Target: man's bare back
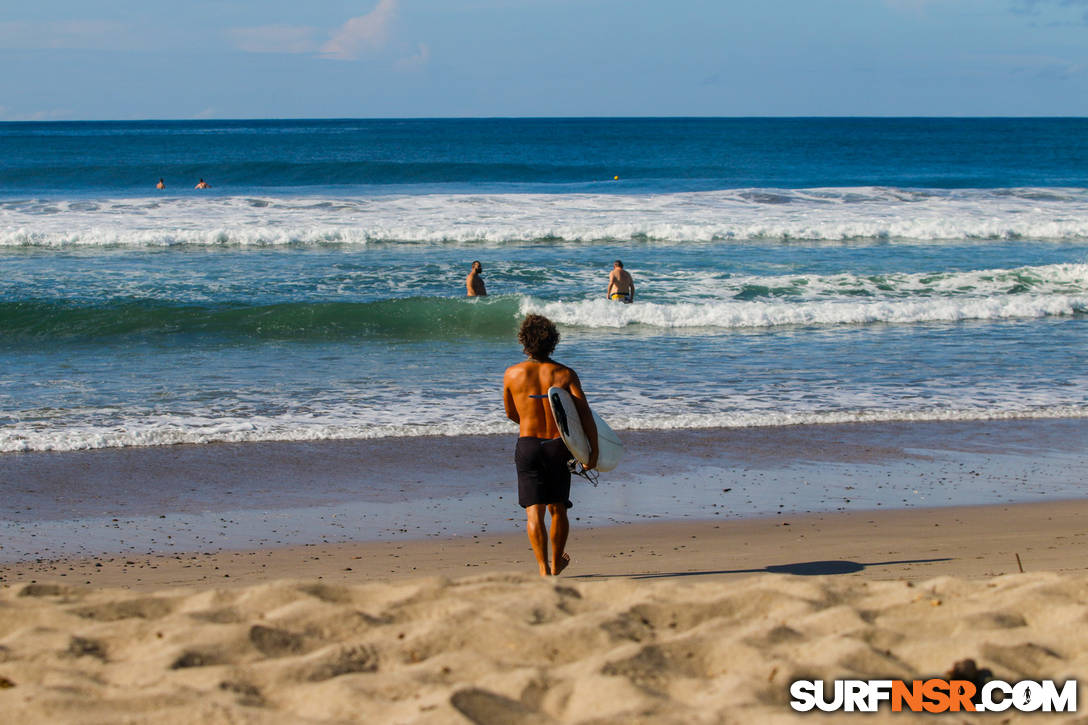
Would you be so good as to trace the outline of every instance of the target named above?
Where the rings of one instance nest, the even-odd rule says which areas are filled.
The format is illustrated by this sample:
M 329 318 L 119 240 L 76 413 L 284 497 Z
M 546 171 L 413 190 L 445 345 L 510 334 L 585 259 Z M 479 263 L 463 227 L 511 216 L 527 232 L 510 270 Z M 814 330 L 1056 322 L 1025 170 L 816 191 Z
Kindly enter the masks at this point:
M 623 268 L 623 263 L 617 259 L 610 274 L 608 286 L 606 295 L 608 299 L 618 299 L 627 302 L 633 302 L 634 298 L 635 287 L 632 276 Z
M 545 395 L 550 387 L 561 387 L 569 391 L 576 407 L 584 430 L 591 441 L 596 441 L 596 427 L 576 373 L 568 367 L 550 360 L 540 361 L 531 359 L 509 367 L 504 376 L 504 405 L 508 418 L 519 424 L 519 436 L 546 439 L 558 438 L 560 434 Z M 588 467 L 592 468 L 596 463 L 598 446 L 594 445 Z

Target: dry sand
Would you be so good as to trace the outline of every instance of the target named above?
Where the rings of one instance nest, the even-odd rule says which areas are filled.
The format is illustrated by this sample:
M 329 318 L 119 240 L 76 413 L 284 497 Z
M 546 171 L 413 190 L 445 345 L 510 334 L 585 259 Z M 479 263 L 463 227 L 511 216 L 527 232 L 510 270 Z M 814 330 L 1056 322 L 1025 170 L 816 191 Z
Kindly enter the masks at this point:
M 174 588 L 153 594 L 52 584 L 21 585 L 0 592 L 0 708 L 8 722 L 99 723 L 488 723 L 763 723 L 812 719 L 789 709 L 788 684 L 795 679 L 904 678 L 943 674 L 959 658 L 974 657 L 1001 679 L 1070 678 L 1088 671 L 1087 576 L 1040 573 L 971 581 L 940 576 L 920 583 L 769 574 L 735 581 L 544 580 L 525 574 L 490 573 L 457 579 L 424 578 L 350 585 L 284 580 L 231 589 Z M 1077 721 L 1072 716 L 1005 715 L 991 722 Z M 864 721 L 911 722 L 922 718 L 885 711 Z M 973 721 L 961 715 L 948 715 L 948 722 Z

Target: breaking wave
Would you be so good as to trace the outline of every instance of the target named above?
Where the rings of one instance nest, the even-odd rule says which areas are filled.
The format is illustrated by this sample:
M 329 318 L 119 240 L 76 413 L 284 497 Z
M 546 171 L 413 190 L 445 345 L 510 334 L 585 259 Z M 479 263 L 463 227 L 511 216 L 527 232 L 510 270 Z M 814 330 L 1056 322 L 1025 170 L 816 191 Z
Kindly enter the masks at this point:
M 63 248 L 213 246 L 258 247 L 293 245 L 360 245 L 384 243 L 467 244 L 637 242 L 717 242 L 744 241 L 888 243 L 898 241 L 939 242 L 949 240 L 1088 240 L 1088 189 L 912 189 L 865 187 L 817 189 L 749 189 L 651 194 L 598 194 L 481 193 L 398 195 L 363 197 L 242 197 L 53 200 L 31 199 L 0 201 L 0 247 Z

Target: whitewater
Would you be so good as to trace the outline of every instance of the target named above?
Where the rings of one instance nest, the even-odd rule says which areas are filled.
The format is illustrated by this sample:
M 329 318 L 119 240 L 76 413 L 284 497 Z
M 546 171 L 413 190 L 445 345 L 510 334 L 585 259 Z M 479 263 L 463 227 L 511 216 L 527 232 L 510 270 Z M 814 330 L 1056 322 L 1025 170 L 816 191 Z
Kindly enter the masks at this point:
M 647 193 L 463 193 L 243 196 L 219 194 L 105 199 L 16 199 L 0 201 L 0 248 L 337 245 L 449 243 L 480 247 L 524 243 L 667 243 L 771 241 L 788 242 L 934 242 L 1017 239 L 1053 241 L 1088 239 L 1088 188 L 926 189 L 861 187 L 810 189 L 752 188 L 701 192 Z

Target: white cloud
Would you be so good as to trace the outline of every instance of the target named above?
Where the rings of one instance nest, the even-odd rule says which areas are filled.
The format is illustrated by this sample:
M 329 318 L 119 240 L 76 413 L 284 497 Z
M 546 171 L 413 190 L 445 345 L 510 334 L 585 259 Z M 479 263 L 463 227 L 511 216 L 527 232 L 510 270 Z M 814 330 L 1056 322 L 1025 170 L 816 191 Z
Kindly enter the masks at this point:
M 317 40 L 318 29 L 312 27 L 280 25 L 261 26 L 231 29 L 229 33 L 237 47 L 244 51 L 256 53 L 282 53 L 293 54 L 315 52 L 319 47 Z
M 368 14 L 349 19 L 339 27 L 327 33 L 327 40 L 321 41 L 322 30 L 310 26 L 270 25 L 234 28 L 226 32 L 235 47 L 243 51 L 255 53 L 316 54 L 327 59 L 356 60 L 365 54 L 382 50 L 387 45 L 396 13 L 398 0 L 380 0 Z M 412 71 L 424 66 L 430 61 L 430 49 L 426 44 L 418 43 L 416 52 L 396 60 L 393 67 L 401 71 Z
M 400 71 L 414 71 L 426 66 L 430 59 L 430 51 L 428 46 L 423 43 L 419 43 L 417 53 L 400 59 L 395 64 L 395 68 Z
M 321 47 L 320 51 L 325 57 L 346 60 L 356 59 L 365 52 L 381 48 L 385 44 L 391 24 L 395 15 L 397 0 L 379 0 L 378 5 L 368 14 L 350 19 L 334 32 L 328 42 Z

